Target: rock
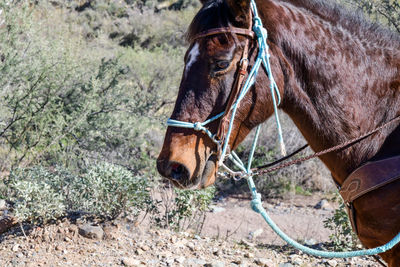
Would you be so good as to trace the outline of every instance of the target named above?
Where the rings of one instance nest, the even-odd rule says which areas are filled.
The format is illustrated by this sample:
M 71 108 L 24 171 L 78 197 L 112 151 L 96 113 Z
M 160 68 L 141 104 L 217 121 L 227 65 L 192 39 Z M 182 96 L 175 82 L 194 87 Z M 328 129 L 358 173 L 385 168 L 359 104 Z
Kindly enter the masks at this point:
M 295 266 L 290 263 L 286 262 L 287 263 L 281 263 L 277 266 L 282 267 L 293 267 Z
M 191 251 L 195 251 L 196 247 L 195 246 L 192 242 L 189 242 L 187 245 L 187 246 Z
M 4 199 L 0 199 L 0 211 L 7 209 L 6 208 L 6 201 Z
M 143 251 L 149 251 L 150 249 L 151 248 L 147 245 L 142 245 L 141 248 Z
M 241 241 L 241 245 L 242 244 L 248 247 L 253 247 L 256 245 L 252 243 L 247 241 L 248 240 L 242 239 Z
M 224 267 L 225 265 L 223 262 L 219 261 L 213 261 L 215 262 L 208 263 L 203 266 L 207 267 Z
M 336 267 L 338 264 L 336 260 L 332 259 L 333 260 L 328 260 L 327 262 L 329 266 Z
M 139 248 L 135 250 L 136 255 L 141 255 L 145 252 L 140 248 Z
M 296 255 L 292 255 L 290 256 L 291 262 L 295 265 L 302 265 L 303 263 L 303 261 L 300 256 Z
M 97 226 L 93 226 L 87 224 L 80 227 L 79 228 L 79 234 L 87 238 L 92 239 L 103 239 L 104 233 L 104 232 L 101 227 Z
M 311 238 L 312 239 L 306 239 L 304 243 L 305 243 L 305 245 L 309 246 L 313 246 L 317 244 L 317 241 Z
M 225 210 L 225 208 L 216 206 L 211 206 L 211 212 L 216 213 L 224 212 Z
M 140 260 L 134 259 L 135 258 L 124 257 L 121 261 L 123 265 L 128 266 L 141 266 L 142 264 Z
M 183 256 L 177 258 L 176 257 L 175 262 L 182 264 L 185 260 L 186 258 Z
M 332 209 L 329 203 L 326 199 L 323 199 L 317 203 L 314 207 L 316 209 L 330 210 Z
M 203 266 L 208 263 L 204 260 L 202 259 L 191 258 L 187 259 L 185 266 Z
M 221 255 L 221 252 L 219 248 L 213 248 L 212 252 L 213 254 L 213 255 L 217 256 Z
M 263 233 L 263 229 L 261 228 L 259 229 L 258 229 L 249 233 L 249 238 L 250 240 L 254 240 Z
M 168 266 L 170 266 L 174 263 L 175 259 L 173 258 L 165 258 L 164 261 Z
M 267 267 L 271 267 L 275 266 L 273 262 L 271 261 L 273 260 L 262 258 L 257 258 L 256 260 L 255 258 L 255 263 L 259 266 Z
M 244 255 L 244 257 L 249 258 L 251 259 L 255 257 L 255 255 L 254 254 L 250 252 L 246 252 Z
M 19 249 L 19 244 L 15 244 L 12 248 L 12 250 L 13 252 L 17 252 Z

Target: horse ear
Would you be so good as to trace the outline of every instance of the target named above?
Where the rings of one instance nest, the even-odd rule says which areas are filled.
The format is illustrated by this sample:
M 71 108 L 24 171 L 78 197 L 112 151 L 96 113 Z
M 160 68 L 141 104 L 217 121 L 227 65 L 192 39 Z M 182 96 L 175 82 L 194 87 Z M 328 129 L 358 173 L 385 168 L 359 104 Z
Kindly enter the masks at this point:
M 250 10 L 250 0 L 225 0 L 235 21 L 246 26 L 250 23 L 250 16 L 249 18 Z

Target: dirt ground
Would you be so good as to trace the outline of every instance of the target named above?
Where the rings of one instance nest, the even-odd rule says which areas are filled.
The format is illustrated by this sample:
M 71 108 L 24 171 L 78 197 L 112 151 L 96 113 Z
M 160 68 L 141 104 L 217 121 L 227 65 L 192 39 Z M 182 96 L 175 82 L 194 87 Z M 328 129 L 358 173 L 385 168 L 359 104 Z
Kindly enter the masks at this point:
M 312 257 L 288 247 L 271 231 L 259 215 L 249 208 L 249 200 L 228 197 L 218 201 L 207 215 L 204 227 L 200 235 L 187 232 L 176 232 L 165 229 L 156 229 L 150 226 L 146 220 L 140 224 L 124 219 L 97 225 L 92 235 L 86 235 L 81 231 L 86 225 L 81 222 L 72 223 L 66 219 L 52 225 L 34 228 L 28 231 L 25 237 L 17 227 L 11 231 L 0 236 L 0 267 L 15 266 L 212 266 L 216 267 L 227 266 L 276 266 L 280 267 L 303 266 L 380 266 L 371 258 L 335 259 L 331 260 Z M 332 214 L 335 204 L 329 202 L 322 208 L 315 207 L 321 200 L 320 196 L 316 195 L 312 197 L 295 196 L 287 200 L 272 200 L 264 201 L 264 206 L 279 226 L 293 238 L 307 244 L 321 247 L 323 242 L 328 241 L 330 232 L 323 227 L 323 220 Z

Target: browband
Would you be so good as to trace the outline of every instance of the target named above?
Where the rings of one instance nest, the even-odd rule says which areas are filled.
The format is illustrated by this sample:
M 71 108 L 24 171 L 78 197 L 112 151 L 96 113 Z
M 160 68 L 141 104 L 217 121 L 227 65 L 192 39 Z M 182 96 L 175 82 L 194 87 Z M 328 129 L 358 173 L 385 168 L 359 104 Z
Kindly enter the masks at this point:
M 201 32 L 194 37 L 193 40 L 204 37 L 218 34 L 223 33 L 235 33 L 237 34 L 246 36 L 251 38 L 252 40 L 254 37 L 254 32 L 251 30 L 246 29 L 242 28 L 232 27 L 222 27 L 220 28 L 216 28 Z

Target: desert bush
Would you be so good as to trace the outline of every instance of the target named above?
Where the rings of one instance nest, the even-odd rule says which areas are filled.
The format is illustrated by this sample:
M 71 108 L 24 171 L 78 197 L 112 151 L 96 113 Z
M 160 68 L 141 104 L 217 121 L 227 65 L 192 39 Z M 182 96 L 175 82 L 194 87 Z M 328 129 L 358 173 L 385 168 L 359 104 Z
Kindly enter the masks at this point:
M 40 31 L 40 25 L 33 25 L 32 13 L 23 4 L 21 10 L 14 8 L 9 10 L 6 17 L 7 27 L 0 29 L 1 51 L 3 59 L 0 65 L 1 76 L 0 81 L 0 95 L 2 99 L 0 103 L 1 118 L 0 123 L 0 133 L 1 145 L 7 147 L 8 154 L 1 157 L 7 159 L 1 162 L 9 169 L 13 166 L 27 166 L 40 160 L 50 153 L 56 153 L 63 150 L 66 145 L 75 142 L 73 136 L 78 134 L 81 127 L 96 114 L 109 112 L 120 105 L 120 98 L 118 82 L 118 77 L 123 74 L 123 69 L 119 66 L 116 59 L 91 60 L 87 58 L 78 58 L 73 56 L 79 49 L 73 41 L 67 41 L 67 37 L 57 38 L 41 38 L 45 33 Z
M 350 220 L 349 219 L 345 205 L 341 198 L 338 194 L 333 199 L 339 202 L 339 206 L 331 217 L 324 220 L 324 227 L 328 229 L 334 231 L 329 237 L 332 243 L 333 248 L 339 251 L 343 251 L 355 249 L 360 243 L 356 234 L 353 232 Z
M 380 23 L 387 26 L 392 30 L 400 33 L 400 3 L 395 0 L 341 0 L 341 2 L 353 7 L 359 8 L 362 11 L 372 20 Z
M 103 162 L 90 167 L 86 173 L 77 178 L 69 185 L 70 191 L 69 200 L 71 203 L 70 209 L 74 211 L 82 211 L 102 217 L 115 218 L 129 208 L 135 217 L 143 210 L 147 210 L 147 205 L 150 201 L 148 185 L 148 180 L 143 177 L 135 176 L 129 171 L 123 167 Z
M 58 218 L 66 214 L 65 196 L 63 195 L 62 186 L 64 182 L 64 177 L 59 176 L 57 173 L 53 173 L 42 167 L 37 167 L 29 169 L 20 169 L 12 171 L 7 181 L 6 199 L 13 204 L 13 213 L 21 222 L 25 221 L 33 223 L 45 223 Z
M 92 166 L 83 175 L 75 175 L 60 167 L 52 170 L 39 166 L 31 168 L 19 169 L 13 170 L 6 182 L 7 188 L 3 189 L 7 200 L 12 203 L 13 214 L 21 221 L 25 221 L 35 223 L 45 223 L 72 212 L 104 218 L 112 219 L 125 212 L 129 211 L 129 215 L 138 216 L 140 212 L 146 210 L 151 201 L 149 193 L 149 180 L 143 177 L 135 176 L 129 171 L 123 167 L 103 162 Z
M 161 196 L 161 198 L 153 208 L 152 213 L 151 211 L 152 220 L 158 227 L 169 228 L 179 231 L 190 229 L 198 233 L 201 232 L 205 219 L 206 213 L 209 209 L 209 207 L 215 195 L 215 187 L 209 187 L 203 190 L 185 190 L 169 187 L 161 188 L 158 192 Z
M 79 24 L 77 12 L 66 12 L 63 8 L 53 7 L 44 1 L 36 6 L 26 5 L 22 3 L 5 7 L 5 27 L 0 28 L 0 43 L 2 58 L 0 65 L 0 161 L 0 170 L 8 170 L 19 167 L 26 167 L 38 164 L 50 166 L 62 165 L 74 171 L 88 168 L 94 161 L 106 159 L 124 165 L 136 173 L 147 171 L 154 173 L 153 162 L 162 138 L 160 118 L 164 118 L 171 108 L 179 82 L 184 50 L 180 47 L 173 48 L 167 43 L 161 48 L 154 47 L 151 51 L 140 48 L 121 47 L 109 39 L 88 40 L 82 33 L 84 25 Z M 154 35 L 165 34 L 165 28 L 158 28 Z M 103 19 L 111 20 L 116 15 L 112 12 Z M 148 13 L 147 18 L 157 19 L 156 13 Z M 172 22 L 167 25 L 172 30 L 176 22 Z M 158 17 L 157 25 L 163 25 Z M 140 23 L 136 20 L 137 28 Z M 174 15 L 169 13 L 170 19 Z

